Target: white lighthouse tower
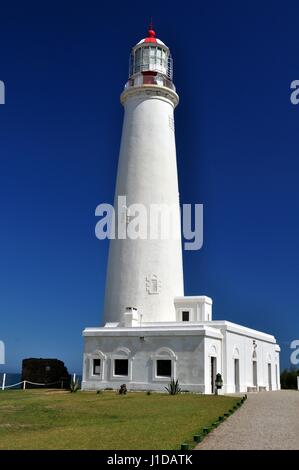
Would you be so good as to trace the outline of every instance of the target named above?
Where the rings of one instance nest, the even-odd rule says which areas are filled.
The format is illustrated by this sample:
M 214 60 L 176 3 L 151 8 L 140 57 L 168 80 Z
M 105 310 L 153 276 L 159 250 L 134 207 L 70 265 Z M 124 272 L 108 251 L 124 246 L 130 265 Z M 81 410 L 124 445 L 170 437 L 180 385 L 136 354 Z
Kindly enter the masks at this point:
M 104 314 L 105 322 L 122 321 L 125 313 L 146 322 L 175 320 L 174 297 L 183 295 L 183 277 L 181 243 L 181 230 L 179 212 L 179 198 L 174 127 L 174 110 L 179 100 L 172 80 L 173 76 L 172 59 L 169 49 L 163 42 L 156 38 L 155 31 L 150 27 L 146 38 L 140 41 L 132 50 L 130 58 L 129 79 L 120 98 L 125 110 L 120 150 L 114 208 L 118 208 L 117 228 L 124 222 L 126 226 L 135 217 L 143 217 L 142 223 L 147 223 L 147 232 L 133 240 L 127 233 L 116 233 L 116 238 L 110 241 L 110 246 L 106 286 Z M 140 203 L 144 209 L 141 215 L 137 210 L 134 215 L 131 208 Z M 162 233 L 162 224 L 167 224 L 166 233 Z
M 157 38 L 151 26 L 146 37 L 132 48 L 129 79 L 120 98 L 125 110 L 122 134 L 114 205 L 116 217 L 115 239 L 110 240 L 104 311 L 104 326 L 88 327 L 83 331 L 84 346 L 82 390 L 93 390 L 109 388 L 117 389 L 125 382 L 129 390 L 148 390 L 165 391 L 165 386 L 172 380 L 178 380 L 185 390 L 210 394 L 215 392 L 216 375 L 220 374 L 223 381 L 223 391 L 228 393 L 279 389 L 279 348 L 274 336 L 223 320 L 214 321 L 212 317 L 212 299 L 206 296 L 184 296 L 183 281 L 181 231 L 173 112 L 179 100 L 173 82 L 172 60 L 168 47 Z

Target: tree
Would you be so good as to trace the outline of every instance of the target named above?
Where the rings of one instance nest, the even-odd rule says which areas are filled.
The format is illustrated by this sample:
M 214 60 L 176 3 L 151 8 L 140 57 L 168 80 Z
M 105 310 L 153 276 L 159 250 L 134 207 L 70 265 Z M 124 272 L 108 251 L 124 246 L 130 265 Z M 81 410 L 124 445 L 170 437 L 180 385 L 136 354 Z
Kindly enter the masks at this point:
M 299 376 L 299 370 L 289 369 L 284 369 L 282 373 L 281 374 L 281 388 L 284 389 L 297 389 L 297 376 Z

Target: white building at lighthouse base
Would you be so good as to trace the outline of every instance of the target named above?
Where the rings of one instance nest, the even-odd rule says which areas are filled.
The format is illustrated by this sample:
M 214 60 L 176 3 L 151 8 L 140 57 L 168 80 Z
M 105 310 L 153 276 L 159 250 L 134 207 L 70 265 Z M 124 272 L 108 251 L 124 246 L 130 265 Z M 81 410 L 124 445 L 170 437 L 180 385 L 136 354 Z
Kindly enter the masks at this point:
M 108 388 L 118 389 L 124 382 L 129 390 L 147 390 L 164 391 L 171 379 L 178 380 L 182 390 L 210 394 L 215 393 L 215 381 L 217 372 L 221 374 L 223 381 L 222 393 L 274 390 L 280 390 L 279 353 L 280 349 L 273 336 L 226 321 L 212 321 L 212 300 L 208 297 L 201 296 L 197 297 L 179 297 L 174 299 L 176 322 L 143 323 L 136 309 L 128 308 L 123 317 L 123 321 L 119 323 L 107 323 L 104 327 L 94 328 L 86 328 L 83 333 L 85 345 L 84 350 L 82 390 L 96 390 Z
M 118 389 L 124 382 L 128 389 L 165 391 L 165 386 L 173 379 L 178 381 L 183 390 L 210 394 L 215 392 L 215 382 L 217 374 L 221 374 L 224 393 L 280 389 L 279 354 L 280 349 L 273 336 L 225 321 L 212 321 L 212 300 L 206 296 L 192 297 L 184 296 L 184 284 L 181 237 L 180 205 L 175 138 L 174 110 L 180 100 L 173 82 L 172 56 L 168 47 L 156 37 L 155 31 L 150 26 L 147 37 L 136 43 L 131 52 L 129 77 L 121 96 L 121 102 L 125 109 L 116 183 L 114 208 L 118 206 L 118 200 L 126 198 L 116 212 L 115 221 L 117 236 L 110 239 L 104 310 L 105 327 L 84 329 L 84 352 L 82 388 L 87 391 L 109 388 Z M 148 236 L 159 232 L 163 220 L 151 218 L 152 205 L 174 209 L 175 216 L 167 226 L 171 228 L 167 236 Z M 142 234 L 125 237 L 120 227 L 126 226 L 128 231 L 131 223 L 142 215 L 141 206 L 144 211 L 142 220 L 149 220 L 149 227 Z

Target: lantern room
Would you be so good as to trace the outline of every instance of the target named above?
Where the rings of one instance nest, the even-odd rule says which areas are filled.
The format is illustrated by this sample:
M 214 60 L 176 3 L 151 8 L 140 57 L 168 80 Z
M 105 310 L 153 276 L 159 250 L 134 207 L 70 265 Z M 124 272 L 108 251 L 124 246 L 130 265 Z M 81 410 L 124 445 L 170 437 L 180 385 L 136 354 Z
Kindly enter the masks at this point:
M 173 64 L 171 54 L 169 48 L 160 40 L 156 38 L 156 34 L 151 24 L 150 26 L 146 38 L 142 39 L 132 50 L 130 57 L 129 78 L 125 88 L 134 86 L 151 85 L 163 86 L 175 90 L 172 80 L 173 78 Z

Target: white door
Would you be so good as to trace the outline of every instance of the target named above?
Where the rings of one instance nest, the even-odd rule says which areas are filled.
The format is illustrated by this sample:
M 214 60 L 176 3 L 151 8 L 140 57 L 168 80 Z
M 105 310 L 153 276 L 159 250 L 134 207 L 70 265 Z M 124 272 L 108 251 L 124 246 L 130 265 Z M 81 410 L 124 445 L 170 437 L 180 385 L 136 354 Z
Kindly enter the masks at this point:
M 269 363 L 268 366 L 268 383 L 269 391 L 273 390 L 272 389 L 272 370 L 271 363 Z
M 235 392 L 238 393 L 240 392 L 240 385 L 239 368 L 239 359 L 234 359 L 234 369 L 235 387 Z
M 257 362 L 255 359 L 252 364 L 253 368 L 253 386 L 257 388 Z
M 216 357 L 211 357 L 211 362 L 210 366 L 211 374 L 211 393 L 213 394 L 215 393 L 215 389 L 216 371 Z

